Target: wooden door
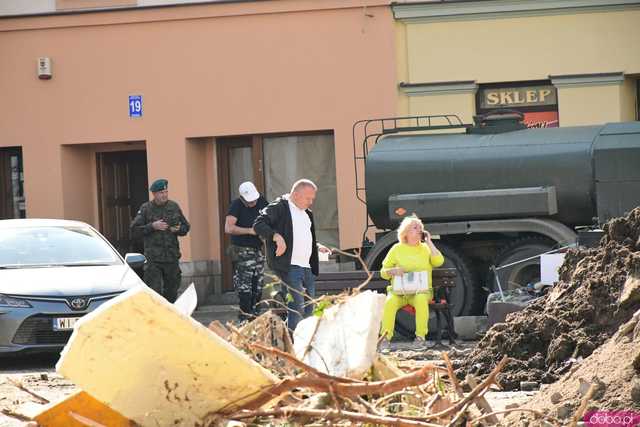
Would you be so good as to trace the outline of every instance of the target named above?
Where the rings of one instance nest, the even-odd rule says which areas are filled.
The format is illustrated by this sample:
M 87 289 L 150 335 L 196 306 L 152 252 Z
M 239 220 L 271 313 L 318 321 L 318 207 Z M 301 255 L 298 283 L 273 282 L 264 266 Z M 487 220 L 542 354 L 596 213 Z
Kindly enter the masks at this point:
M 222 284 L 223 291 L 233 291 L 232 276 L 232 263 L 226 251 L 230 244 L 230 236 L 224 232 L 225 221 L 231 202 L 238 197 L 238 187 L 241 182 L 252 181 L 260 193 L 264 195 L 264 184 L 262 138 L 258 136 L 223 137 L 217 140 L 217 150 L 219 181 L 219 191 L 220 197 L 219 204 L 220 226 L 222 237 L 221 241 Z
M 128 151 L 124 152 L 115 152 L 97 153 L 98 190 L 100 221 L 100 231 L 114 246 L 123 255 L 128 252 L 142 252 L 141 242 L 134 242 L 131 237 L 129 229 L 130 224 L 141 204 L 148 200 L 148 187 L 146 151 Z

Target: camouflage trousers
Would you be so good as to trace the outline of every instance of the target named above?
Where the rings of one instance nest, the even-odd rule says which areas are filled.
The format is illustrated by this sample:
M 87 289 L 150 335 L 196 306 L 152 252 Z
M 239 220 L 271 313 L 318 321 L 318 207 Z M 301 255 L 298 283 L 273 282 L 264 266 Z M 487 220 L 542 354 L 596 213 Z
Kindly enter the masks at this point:
M 181 271 L 178 262 L 154 262 L 150 261 L 145 265 L 144 276 L 144 282 L 151 288 L 172 303 L 177 299 L 177 293 L 181 280 Z
M 235 291 L 237 292 L 240 304 L 240 318 L 243 319 L 257 314 L 257 305 L 262 297 L 262 293 L 264 280 L 264 273 L 265 257 L 263 251 L 258 248 L 244 247 L 236 246 L 234 249 L 234 266 L 233 283 Z

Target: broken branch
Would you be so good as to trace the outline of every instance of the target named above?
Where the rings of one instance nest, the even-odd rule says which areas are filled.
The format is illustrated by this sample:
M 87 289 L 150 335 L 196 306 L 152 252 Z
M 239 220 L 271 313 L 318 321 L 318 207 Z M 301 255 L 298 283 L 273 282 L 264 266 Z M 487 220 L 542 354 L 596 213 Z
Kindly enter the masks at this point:
M 344 397 L 356 397 L 361 395 L 376 394 L 387 394 L 405 388 L 419 385 L 427 381 L 432 371 L 438 369 L 442 369 L 430 364 L 413 373 L 409 374 L 389 380 L 385 381 L 354 383 L 340 383 L 322 378 L 315 377 L 313 378 L 306 376 L 294 378 L 286 378 L 278 383 L 264 390 L 257 398 L 250 401 L 235 410 L 247 409 L 252 410 L 259 408 L 270 401 L 284 393 L 297 388 L 307 388 L 317 392 L 329 392 L 332 385 L 337 394 Z
M 509 359 L 506 355 L 503 358 L 489 375 L 480 385 L 476 387 L 465 397 L 449 408 L 438 413 L 419 418 L 425 420 L 431 420 L 439 418 L 442 418 L 457 412 L 469 402 L 476 398 L 476 397 L 493 383 L 495 382 L 495 378 L 502 369 Z
M 448 375 L 456 393 L 458 397 L 463 398 L 464 394 L 462 389 L 460 385 L 454 372 L 452 364 L 448 356 L 448 352 L 442 352 L 442 356 L 446 364 Z

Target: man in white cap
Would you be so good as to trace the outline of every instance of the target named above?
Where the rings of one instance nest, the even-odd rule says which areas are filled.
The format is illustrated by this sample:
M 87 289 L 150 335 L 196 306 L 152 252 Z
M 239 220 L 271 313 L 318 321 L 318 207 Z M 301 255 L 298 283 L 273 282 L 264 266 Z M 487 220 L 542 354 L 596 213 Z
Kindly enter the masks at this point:
M 232 202 L 225 220 L 225 232 L 231 235 L 231 246 L 230 250 L 233 263 L 233 285 L 238 295 L 240 308 L 239 319 L 244 320 L 250 319 L 257 314 L 257 304 L 260 300 L 262 295 L 265 258 L 263 250 L 263 242 L 256 234 L 252 227 L 261 209 L 267 206 L 268 202 L 258 191 L 253 183 L 246 181 L 239 186 L 240 197 Z

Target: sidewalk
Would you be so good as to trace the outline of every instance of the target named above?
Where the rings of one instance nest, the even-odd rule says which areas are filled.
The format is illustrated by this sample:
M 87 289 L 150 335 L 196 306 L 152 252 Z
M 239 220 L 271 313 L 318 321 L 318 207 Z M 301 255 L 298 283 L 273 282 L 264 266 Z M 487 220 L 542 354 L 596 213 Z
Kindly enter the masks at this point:
M 228 321 L 237 320 L 238 309 L 239 309 L 237 305 L 207 305 L 205 306 L 198 307 L 192 315 L 193 318 L 201 323 L 205 326 L 208 326 L 213 320 L 217 320 L 224 324 Z

